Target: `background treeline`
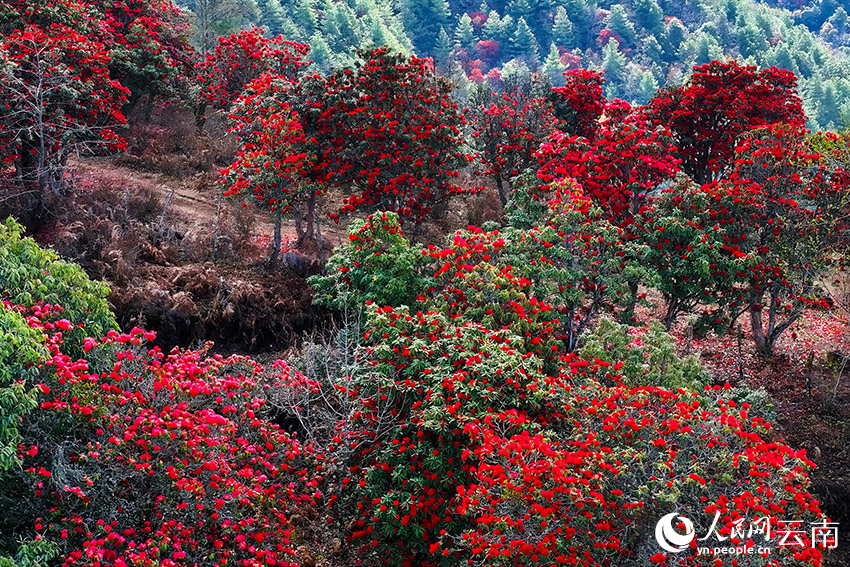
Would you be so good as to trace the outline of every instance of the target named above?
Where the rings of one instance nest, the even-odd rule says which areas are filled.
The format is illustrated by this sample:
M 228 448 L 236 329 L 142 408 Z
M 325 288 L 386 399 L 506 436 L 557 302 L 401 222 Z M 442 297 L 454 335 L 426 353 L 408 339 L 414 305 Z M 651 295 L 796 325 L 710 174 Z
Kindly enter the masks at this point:
M 269 33 L 311 45 L 311 57 L 322 72 L 353 64 L 353 48 L 386 45 L 402 52 L 434 57 L 442 72 L 452 77 L 463 93 L 470 83 L 488 80 L 496 86 L 504 75 L 542 70 L 557 87 L 564 70 L 583 67 L 604 71 L 607 97 L 645 104 L 659 87 L 684 81 L 693 66 L 725 56 L 763 67 L 775 66 L 797 73 L 811 130 L 842 128 L 847 113 L 850 84 L 846 54 L 848 17 L 846 5 L 832 0 L 812 3 L 790 2 L 755 2 L 748 0 L 629 0 L 622 2 L 581 0 L 397 0 L 391 3 L 371 0 L 186 0 L 185 5 L 193 14 L 195 42 L 202 52 L 214 45 L 215 37 L 253 23 L 261 26 Z

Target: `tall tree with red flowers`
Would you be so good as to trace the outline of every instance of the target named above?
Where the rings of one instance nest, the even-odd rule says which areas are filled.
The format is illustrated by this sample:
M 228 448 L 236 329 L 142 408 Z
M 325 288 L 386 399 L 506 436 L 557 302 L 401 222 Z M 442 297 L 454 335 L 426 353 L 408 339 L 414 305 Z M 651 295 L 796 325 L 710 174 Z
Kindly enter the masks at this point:
M 235 101 L 247 84 L 264 73 L 272 73 L 293 81 L 297 78 L 300 72 L 310 62 L 306 59 L 310 46 L 285 40 L 281 35 L 272 39 L 264 36 L 262 29 L 256 27 L 220 38 L 214 50 L 201 65 L 198 79 L 202 87 L 201 96 L 217 109 L 226 109 Z
M 240 144 L 240 150 L 235 161 L 222 171 L 222 181 L 228 186 L 225 195 L 252 194 L 274 213 L 275 223 L 271 261 L 276 261 L 281 245 L 281 215 L 294 211 L 299 242 L 318 237 L 316 208 L 318 196 L 326 186 L 312 178 L 314 160 L 318 150 L 315 143 L 307 139 L 297 115 L 289 102 L 294 83 L 285 76 L 266 73 L 249 83 L 235 103 L 230 118 L 232 125 L 230 131 L 235 133 Z
M 648 194 L 664 182 L 673 178 L 678 170 L 679 160 L 673 156 L 676 150 L 670 132 L 661 126 L 656 127 L 635 115 L 630 115 L 620 120 L 606 120 L 599 126 L 593 140 L 580 136 L 570 136 L 557 131 L 548 142 L 542 145 L 538 154 L 539 161 L 538 178 L 545 183 L 572 178 L 582 186 L 584 193 L 603 209 L 610 220 L 620 225 L 625 223 L 645 205 Z
M 339 212 L 349 212 L 357 209 L 394 211 L 406 222 L 418 223 L 429 216 L 434 204 L 463 191 L 454 181 L 460 167 L 471 159 L 461 152 L 463 117 L 456 103 L 451 99 L 451 83 L 435 74 L 432 60 L 392 53 L 387 47 L 359 53 L 360 61 L 356 67 L 306 81 L 299 97 L 298 116 L 307 139 L 319 141 L 318 170 L 325 173 L 323 182 L 342 188 L 347 193 Z
M 559 128 L 567 133 L 592 139 L 605 105 L 605 100 L 602 87 L 605 79 L 598 72 L 587 69 L 577 69 L 564 72 L 565 85 L 551 89 L 549 97 L 553 105 L 556 118 L 560 121 Z
M 702 188 L 714 203 L 709 212 L 713 221 L 726 230 L 724 249 L 733 256 L 753 256 L 757 261 L 753 267 L 737 274 L 739 282 L 737 294 L 730 298 L 733 321 L 742 312 L 749 312 L 753 339 L 758 351 L 766 356 L 772 354 L 777 341 L 802 315 L 806 309 L 831 305 L 821 284 L 821 276 L 833 266 L 849 241 L 846 220 L 850 214 L 850 195 L 847 172 L 841 167 L 837 167 L 809 148 L 803 132 L 789 127 L 774 127 L 756 130 L 740 140 L 735 149 L 737 156 L 734 171 L 727 177 Z
M 474 91 L 470 114 L 466 117 L 471 130 L 470 143 L 483 167 L 482 174 L 491 177 L 495 182 L 502 205 L 506 204 L 510 195 L 510 180 L 530 166 L 534 161 L 535 152 L 551 133 L 554 126 L 554 115 L 551 103 L 539 93 L 534 92 L 534 85 L 501 93 L 495 93 L 483 83 Z
M 0 155 L 4 164 L 14 165 L 17 178 L 36 198 L 39 210 L 50 194 L 62 194 L 64 187 L 64 173 L 69 155 L 73 150 L 83 148 L 94 151 L 122 149 L 124 142 L 115 132 L 115 127 L 125 122 L 120 109 L 126 101 L 127 89 L 110 77 L 108 66 L 110 61 L 103 44 L 91 40 L 70 28 L 55 24 L 45 29 L 34 26 L 12 32 L 0 44 L 0 85 L 5 103 L 0 110 Z
M 673 134 L 682 162 L 682 169 L 700 184 L 711 181 L 732 159 L 735 141 L 738 136 L 754 128 L 777 123 L 786 123 L 800 128 L 806 123 L 801 100 L 796 94 L 797 81 L 794 73 L 773 67 L 760 71 L 754 66 L 743 66 L 733 62 L 713 61 L 707 64 L 695 67 L 692 76 L 685 85 L 661 90 L 645 109 L 647 118 L 670 129 Z

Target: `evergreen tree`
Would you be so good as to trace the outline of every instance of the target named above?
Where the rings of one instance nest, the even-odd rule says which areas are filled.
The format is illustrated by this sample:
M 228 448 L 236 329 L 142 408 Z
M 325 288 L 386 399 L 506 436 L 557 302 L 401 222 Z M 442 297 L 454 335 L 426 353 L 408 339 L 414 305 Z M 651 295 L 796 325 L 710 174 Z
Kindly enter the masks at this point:
M 309 43 L 310 47 L 309 55 L 313 62 L 313 66 L 317 68 L 322 73 L 328 73 L 334 70 L 335 64 L 335 57 L 320 31 L 316 31 L 310 39 Z
M 772 50 L 768 57 L 770 64 L 777 67 L 777 68 L 784 69 L 797 73 L 797 67 L 789 49 L 785 42 L 779 44 L 776 48 Z
M 400 10 L 404 26 L 417 52 L 423 55 L 432 53 L 436 39 L 439 33 L 440 29 L 448 25 L 451 17 L 448 0 L 402 0 Z
M 744 57 L 756 57 L 765 52 L 770 48 L 767 38 L 764 34 L 761 29 L 747 22 L 743 17 L 739 17 L 737 25 L 737 33 L 740 51 Z
M 552 85 L 552 86 L 559 87 L 564 85 L 564 78 L 563 73 L 565 69 L 560 59 L 560 54 L 556 45 L 554 42 L 552 42 L 548 53 L 542 65 L 542 71 Z
M 640 56 L 646 64 L 650 64 L 661 65 L 663 62 L 663 51 L 662 47 L 655 36 L 650 35 L 641 40 L 638 48 Z
M 606 80 L 605 85 L 606 98 L 612 99 L 620 96 L 627 63 L 625 56 L 619 50 L 619 42 L 615 39 L 611 39 L 603 49 L 602 71 Z
M 659 85 L 651 71 L 645 70 L 639 73 L 639 78 L 637 82 L 635 102 L 640 105 L 645 105 L 655 96 L 658 90 Z
M 689 62 L 689 66 L 700 65 L 706 64 L 714 60 L 723 60 L 723 51 L 721 47 L 713 36 L 707 33 L 701 31 L 689 40 L 685 49 Z
M 632 0 L 632 6 L 635 16 L 636 23 L 653 35 L 661 35 L 663 32 L 663 23 L 664 15 L 661 8 L 656 0 Z
M 673 17 L 667 24 L 665 32 L 665 43 L 664 47 L 666 61 L 678 60 L 678 52 L 683 42 L 687 39 L 688 33 L 682 22 Z
M 516 30 L 511 38 L 511 53 L 517 57 L 521 58 L 533 65 L 539 64 L 539 46 L 534 35 L 526 22 L 525 18 L 520 17 L 517 23 Z
M 482 27 L 482 35 L 484 40 L 502 41 L 502 25 L 500 16 L 495 10 L 491 10 L 488 14 L 487 20 Z
M 435 60 L 441 71 L 445 71 L 448 67 L 451 57 L 453 46 L 452 42 L 445 30 L 445 28 L 441 28 L 435 43 L 434 54 Z
M 482 0 L 481 4 L 478 9 L 479 12 L 486 15 L 490 13 L 491 9 L 488 4 L 486 0 Z
M 289 15 L 289 19 L 300 29 L 302 34 L 306 37 L 310 37 L 317 29 L 318 24 L 316 14 L 312 7 L 310 0 L 294 0 L 291 2 L 287 3 L 287 11 Z M 280 6 L 280 0 L 264 0 L 270 4 L 276 4 Z
M 460 46 L 467 49 L 471 49 L 477 41 L 470 16 L 465 12 L 459 21 L 454 34 L 455 39 Z
M 563 0 L 561 3 L 565 10 L 569 19 L 572 23 L 577 46 L 582 49 L 586 49 L 591 46 L 593 25 L 597 7 L 595 0 Z
M 558 6 L 555 12 L 552 30 L 552 40 L 556 45 L 570 48 L 574 46 L 575 41 L 573 25 L 568 16 L 566 11 L 563 6 Z
M 532 7 L 528 0 L 509 0 L 505 9 L 506 12 L 515 20 L 522 18 L 527 20 L 531 18 L 533 11 Z
M 618 4 L 612 7 L 611 12 L 606 21 L 607 27 L 614 33 L 623 38 L 624 47 L 633 47 L 636 39 L 636 32 L 634 27 L 627 14 L 623 5 Z

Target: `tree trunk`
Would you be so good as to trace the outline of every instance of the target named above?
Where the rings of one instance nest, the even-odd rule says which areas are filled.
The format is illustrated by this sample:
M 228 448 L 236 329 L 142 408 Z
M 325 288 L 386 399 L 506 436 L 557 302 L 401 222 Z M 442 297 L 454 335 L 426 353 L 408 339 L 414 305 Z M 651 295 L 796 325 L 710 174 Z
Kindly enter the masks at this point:
M 280 253 L 282 237 L 282 218 L 280 213 L 276 212 L 274 215 L 274 230 L 271 254 L 268 260 L 268 264 L 273 267 L 277 265 Z
M 504 186 L 504 182 L 501 176 L 497 174 L 495 177 L 496 184 L 499 196 L 503 207 L 507 204 L 507 198 L 505 194 Z
M 665 316 L 663 322 L 666 331 L 669 333 L 675 320 L 678 310 L 679 300 L 675 297 L 671 297 L 669 300 Z
M 751 307 L 750 313 L 752 332 L 752 336 L 758 353 L 764 356 L 769 356 L 773 354 L 774 339 L 763 329 L 762 310 Z

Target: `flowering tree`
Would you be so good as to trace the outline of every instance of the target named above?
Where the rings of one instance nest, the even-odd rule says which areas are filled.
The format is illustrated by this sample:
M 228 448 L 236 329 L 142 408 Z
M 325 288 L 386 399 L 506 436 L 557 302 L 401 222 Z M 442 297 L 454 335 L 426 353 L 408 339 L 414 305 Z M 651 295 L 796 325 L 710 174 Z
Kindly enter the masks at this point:
M 538 151 L 539 166 L 537 177 L 545 183 L 571 178 L 580 184 L 584 192 L 616 224 L 624 224 L 645 205 L 648 194 L 665 181 L 671 179 L 678 170 L 679 160 L 674 157 L 676 151 L 669 131 L 661 127 L 654 127 L 633 114 L 621 120 L 607 120 L 600 125 L 592 139 L 579 136 L 570 136 L 557 132 Z
M 757 257 L 756 266 L 739 275 L 738 293 L 733 298 L 739 310 L 732 313 L 733 320 L 743 311 L 749 311 L 753 338 L 760 353 L 771 354 L 778 338 L 809 308 L 830 305 L 820 284 L 822 274 L 836 261 L 836 254 L 847 242 L 847 216 L 850 209 L 847 172 L 841 167 L 834 168 L 825 158 L 808 147 L 802 131 L 786 127 L 774 127 L 754 131 L 751 135 L 742 138 L 736 148 L 735 168 L 728 177 L 707 185 L 702 189 L 715 204 L 711 209 L 711 219 L 726 230 L 725 247 L 731 255 Z
M 236 99 L 230 118 L 232 124 L 230 131 L 235 133 L 241 147 L 236 160 L 222 171 L 222 181 L 228 186 L 225 195 L 252 194 L 275 214 L 275 227 L 272 256 L 273 262 L 277 259 L 281 242 L 281 215 L 291 211 L 295 212 L 299 243 L 318 234 L 314 229 L 317 225 L 316 207 L 318 195 L 324 188 L 324 184 L 308 182 L 313 168 L 312 161 L 317 151 L 316 145 L 307 139 L 299 121 L 288 102 L 289 92 L 294 86 L 292 79 L 276 74 L 265 73 L 245 86 L 243 94 Z M 302 229 L 302 213 L 306 222 L 306 231 Z
M 754 259 L 743 253 L 734 254 L 728 246 L 726 229 L 717 223 L 711 212 L 715 204 L 709 197 L 689 180 L 682 180 L 650 203 L 640 214 L 635 216 L 629 229 L 633 238 L 648 246 L 643 262 L 658 275 L 657 286 L 667 304 L 663 324 L 668 332 L 680 314 L 693 312 L 699 307 L 724 306 L 734 303 L 734 287 L 739 275 L 746 272 L 754 263 Z M 702 322 L 716 327 L 723 321 L 715 314 L 705 313 Z
M 348 193 L 339 212 L 349 212 L 357 209 L 394 211 L 406 222 L 418 223 L 429 215 L 434 204 L 462 190 L 453 183 L 459 167 L 469 159 L 460 151 L 462 115 L 451 97 L 451 87 L 447 81 L 435 75 L 432 61 L 392 53 L 385 47 L 361 53 L 362 63 L 355 69 L 349 69 L 307 82 L 299 97 L 302 102 L 298 115 L 307 138 L 319 140 L 321 151 L 317 165 L 325 175 L 324 182 L 345 189 Z
M 39 209 L 49 194 L 60 194 L 64 187 L 64 173 L 69 154 L 76 149 L 101 150 L 121 150 L 126 144 L 115 132 L 115 127 L 125 122 L 120 108 L 126 101 L 127 89 L 110 77 L 108 66 L 110 61 L 103 44 L 91 40 L 68 27 L 55 24 L 47 28 L 33 26 L 10 33 L 0 44 L 0 81 L 5 101 L 0 111 L 0 158 L 5 165 L 15 165 L 17 179 L 36 195 Z
M 507 203 L 510 192 L 510 179 L 518 175 L 533 163 L 535 152 L 552 131 L 555 122 L 551 103 L 532 92 L 523 92 L 519 89 L 497 94 L 488 87 L 477 89 L 473 98 L 473 107 L 467 118 L 471 131 L 470 143 L 475 150 L 483 168 L 482 174 L 489 176 L 494 180 L 503 206 Z
M 713 61 L 707 64 L 695 67 L 690 79 L 685 85 L 659 91 L 646 107 L 646 115 L 655 123 L 670 129 L 681 157 L 683 170 L 700 184 L 708 182 L 731 161 L 736 137 L 754 128 L 776 123 L 785 123 L 802 128 L 805 122 L 801 99 L 796 94 L 797 81 L 793 73 L 773 67 L 759 71 L 753 66 L 742 66 L 734 62 L 725 63 Z
M 586 69 L 569 70 L 564 73 L 566 84 L 562 87 L 552 88 L 549 98 L 554 108 L 555 117 L 562 122 L 559 127 L 569 134 L 592 139 L 597 126 L 598 121 L 602 115 L 605 103 L 602 87 L 604 79 L 598 72 Z
M 292 81 L 296 81 L 300 71 L 310 63 L 305 59 L 309 51 L 309 46 L 285 40 L 281 36 L 271 39 L 264 37 L 262 28 L 253 28 L 220 38 L 212 53 L 207 56 L 207 60 L 201 64 L 198 79 L 202 86 L 201 96 L 218 109 L 226 109 L 235 101 L 247 84 L 261 75 L 268 72 Z

